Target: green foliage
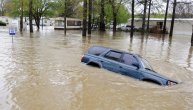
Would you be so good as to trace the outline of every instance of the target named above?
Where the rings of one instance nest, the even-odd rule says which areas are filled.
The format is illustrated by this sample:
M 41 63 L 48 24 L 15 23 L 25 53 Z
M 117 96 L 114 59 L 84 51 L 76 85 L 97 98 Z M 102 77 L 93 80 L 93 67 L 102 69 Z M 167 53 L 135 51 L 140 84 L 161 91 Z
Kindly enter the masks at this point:
M 165 16 L 165 14 L 155 13 L 153 13 L 149 16 L 152 18 L 164 18 Z
M 23 1 L 23 8 L 24 16 L 28 16 L 28 0 L 12 0 L 8 2 L 7 1 L 5 5 L 6 13 L 7 16 L 12 16 L 13 17 L 20 16 L 22 10 L 21 9 L 21 4 Z
M 82 16 L 82 9 L 83 9 L 80 3 L 82 3 L 78 0 L 65 0 L 65 1 L 63 0 L 56 0 L 54 3 L 53 7 L 55 14 L 53 15 L 58 16 L 59 16 L 63 17 L 64 15 L 64 13 L 65 9 L 66 9 L 66 13 L 67 17 L 74 17 L 81 18 Z M 66 1 L 66 8 L 65 8 L 64 4 L 65 4 Z
M 130 15 L 128 11 L 125 7 L 126 6 L 121 5 L 118 11 L 117 20 L 118 25 L 119 24 L 123 23 L 127 23 L 130 16 Z
M 128 11 L 124 5 L 121 5 L 118 11 L 117 16 L 117 24 L 126 23 L 127 23 L 130 16 L 129 12 Z M 109 4 L 108 3 L 105 7 L 106 22 L 109 23 L 111 23 L 113 21 L 112 17 L 113 19 L 113 14 L 111 5 Z

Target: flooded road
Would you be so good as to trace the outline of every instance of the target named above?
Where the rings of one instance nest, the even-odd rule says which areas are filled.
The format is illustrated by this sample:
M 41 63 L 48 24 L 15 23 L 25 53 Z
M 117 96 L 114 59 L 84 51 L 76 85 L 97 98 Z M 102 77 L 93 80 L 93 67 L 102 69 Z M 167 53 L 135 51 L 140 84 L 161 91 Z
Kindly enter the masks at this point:
M 190 36 L 176 36 L 171 39 L 166 36 L 155 35 L 143 36 L 136 34 L 133 39 L 130 40 L 129 33 L 117 32 L 116 35 L 109 31 L 102 33 L 94 32 L 90 38 L 81 38 L 81 31 L 68 31 L 66 37 L 64 37 L 63 31 L 45 30 L 42 32 L 36 32 L 33 34 L 25 33 L 22 35 L 18 33 L 13 42 L 8 34 L 4 32 L 0 32 L 0 110 L 191 110 L 193 106 L 193 47 L 190 47 Z M 94 45 L 100 45 L 140 54 L 148 60 L 155 70 L 165 75 L 182 83 L 178 85 L 170 87 L 163 87 L 148 83 L 136 80 L 132 78 L 118 74 L 109 71 L 88 66 L 81 63 L 80 62 L 81 57 L 88 48 Z

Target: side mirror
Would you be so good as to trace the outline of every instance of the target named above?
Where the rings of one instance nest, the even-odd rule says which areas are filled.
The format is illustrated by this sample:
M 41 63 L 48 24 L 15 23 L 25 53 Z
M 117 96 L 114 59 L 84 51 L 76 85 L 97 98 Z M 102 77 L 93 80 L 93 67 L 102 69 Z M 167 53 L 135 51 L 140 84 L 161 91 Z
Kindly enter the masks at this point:
M 138 70 L 140 67 L 139 63 L 133 63 L 132 65 L 136 67 L 137 67 Z

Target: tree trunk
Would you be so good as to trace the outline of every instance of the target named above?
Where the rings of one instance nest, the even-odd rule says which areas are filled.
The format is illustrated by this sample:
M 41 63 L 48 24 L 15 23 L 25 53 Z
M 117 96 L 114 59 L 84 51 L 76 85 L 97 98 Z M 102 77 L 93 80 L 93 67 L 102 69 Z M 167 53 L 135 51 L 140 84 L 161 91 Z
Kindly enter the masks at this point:
M 87 0 L 84 0 L 83 7 L 83 23 L 82 36 L 85 37 L 86 37 L 87 23 Z
M 146 16 L 147 3 L 147 0 L 144 0 L 144 9 L 142 21 L 142 33 L 144 33 L 145 29 Z
M 92 35 L 91 34 L 92 25 L 91 27 L 92 14 L 92 0 L 89 0 L 89 7 L 88 20 L 88 35 Z
M 32 2 L 33 4 L 32 0 L 30 0 L 29 5 L 29 23 L 30 29 L 30 33 L 33 33 L 33 29 L 32 20 L 33 19 L 32 16 Z
M 117 13 L 113 13 L 113 32 L 116 32 L 117 18 Z
M 131 28 L 130 37 L 133 38 L 134 28 L 134 6 L 135 0 L 132 0 L 132 15 L 131 24 Z
M 151 4 L 152 0 L 149 0 L 149 5 L 148 16 L 147 29 L 148 33 L 149 31 L 149 24 L 151 12 Z
M 23 30 L 23 0 L 21 0 L 21 9 L 20 22 L 20 32 L 24 31 Z
M 168 36 L 172 37 L 173 35 L 173 31 L 175 18 L 175 14 L 177 2 L 176 1 L 178 0 L 174 0 L 173 7 L 172 19 L 171 24 L 170 31 L 170 35 Z
M 101 31 L 105 31 L 105 25 L 104 20 L 105 22 L 104 18 L 105 14 L 104 7 L 104 0 L 101 0 L 101 8 L 100 12 L 101 10 L 100 15 L 100 23 L 99 30 Z
M 40 28 L 40 23 L 41 17 L 38 17 L 36 25 L 37 25 L 37 29 L 39 32 Z
M 41 16 L 35 16 L 37 17 L 33 17 L 35 18 L 35 22 L 37 27 L 37 30 L 38 32 L 40 28 L 40 24 Z
M 65 10 L 67 10 L 66 6 L 67 8 L 67 4 L 66 1 L 68 0 L 65 0 L 64 5 L 64 35 L 66 35 L 66 22 L 67 24 L 66 20 L 66 16 L 68 15 L 66 15 L 67 11 Z
M 167 20 L 168 10 L 169 4 L 169 0 L 167 0 L 166 8 L 164 21 L 163 31 L 164 35 L 166 32 L 166 28 Z

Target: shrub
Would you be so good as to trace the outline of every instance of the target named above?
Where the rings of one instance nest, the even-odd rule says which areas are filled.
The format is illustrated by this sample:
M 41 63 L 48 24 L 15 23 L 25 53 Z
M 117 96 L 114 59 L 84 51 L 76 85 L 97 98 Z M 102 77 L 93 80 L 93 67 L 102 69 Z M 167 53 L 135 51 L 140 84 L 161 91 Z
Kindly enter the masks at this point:
M 1 21 L 0 22 L 0 26 L 6 26 L 6 23 Z

